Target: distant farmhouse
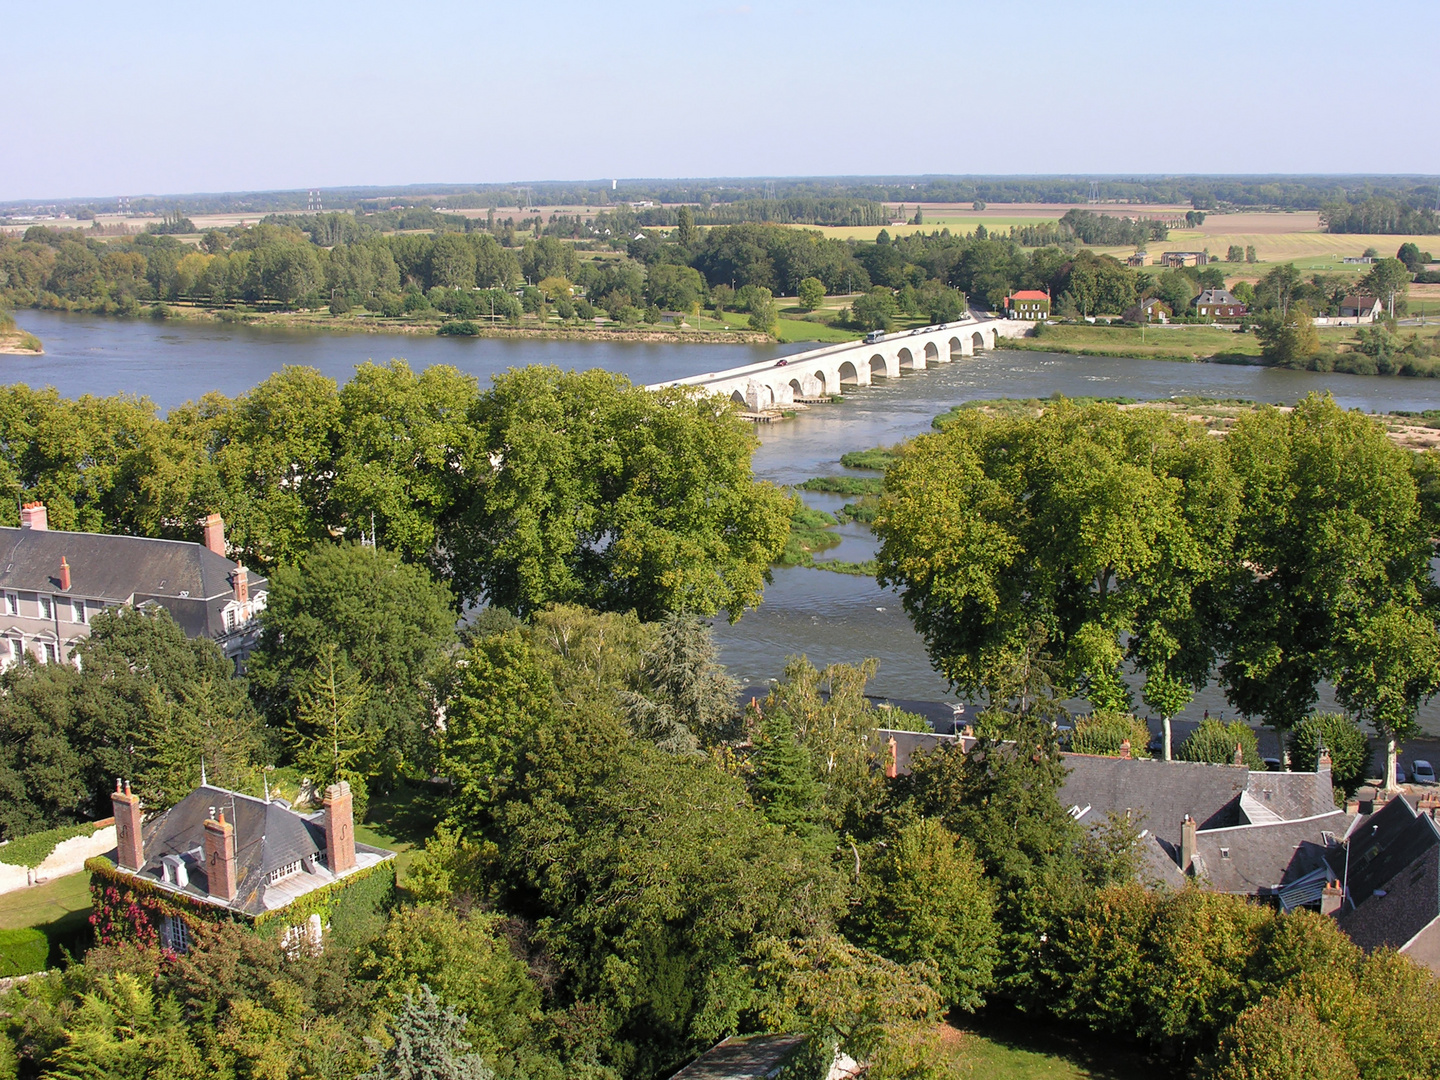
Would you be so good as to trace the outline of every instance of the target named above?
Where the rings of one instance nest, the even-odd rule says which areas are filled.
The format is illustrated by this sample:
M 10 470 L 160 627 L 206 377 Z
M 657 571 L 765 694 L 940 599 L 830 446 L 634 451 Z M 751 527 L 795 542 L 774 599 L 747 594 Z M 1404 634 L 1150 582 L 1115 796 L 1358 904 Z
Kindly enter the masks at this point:
M 1205 289 L 1192 301 L 1199 316 L 1218 319 L 1241 318 L 1247 313 L 1247 307 L 1226 289 Z
M 1170 268 L 1179 268 L 1187 266 L 1207 266 L 1211 258 L 1207 251 L 1196 252 L 1192 251 L 1172 251 L 1162 253 L 1157 261 L 1157 265 L 1161 265 Z
M 1051 298 L 1048 291 L 1030 290 L 1020 290 L 1006 297 L 1005 304 L 1009 318 L 1036 321 L 1048 319 L 1051 308 Z
M 1336 807 L 1329 758 L 1323 753 L 1316 772 L 1258 772 L 1243 766 L 1132 759 L 1126 744 L 1118 757 L 1062 753 L 1068 774 L 1059 798 L 1075 820 L 1092 827 L 1120 818 L 1140 831 L 1142 856 L 1150 876 L 1177 888 L 1192 880 L 1206 889 L 1251 897 L 1286 911 L 1304 907 L 1335 917 L 1341 929 L 1365 950 L 1391 946 L 1440 974 L 1440 795 L 1376 797 L 1369 807 L 1353 798 L 1342 808 Z M 915 754 L 970 750 L 976 740 L 961 736 L 885 731 L 880 736 L 888 743 L 887 776 L 907 774 Z
M 1142 300 L 1125 311 L 1121 317 L 1126 321 L 1166 324 L 1173 313 L 1167 304 L 1156 298 L 1147 298 Z
M 1384 316 L 1384 308 L 1379 298 L 1362 294 L 1353 294 L 1343 297 L 1339 307 L 1339 315 L 1343 318 L 1353 318 L 1362 323 L 1372 323 Z
M 0 527 L 0 668 L 9 667 L 27 654 L 46 664 L 70 659 L 75 642 L 89 635 L 91 617 L 108 607 L 157 605 L 166 609 L 190 638 L 209 637 L 232 659 L 240 659 L 253 648 L 259 633 L 258 616 L 265 606 L 269 584 L 226 555 L 223 520 L 212 514 L 204 523 L 204 544 L 129 536 L 50 530 L 45 505 L 31 502 L 22 508 L 20 528 Z
M 93 859 L 88 863 L 97 900 L 97 928 L 103 938 L 152 937 L 164 948 L 182 954 L 201 925 L 226 920 L 278 925 L 285 947 L 320 947 L 325 927 L 343 892 L 383 870 L 371 892 L 393 886 L 393 852 L 355 843 L 351 789 L 344 781 L 327 789 L 321 812 L 303 816 L 280 799 L 263 799 L 203 784 L 170 808 L 145 823 L 139 797 L 119 782 L 112 796 L 117 845 L 112 858 Z

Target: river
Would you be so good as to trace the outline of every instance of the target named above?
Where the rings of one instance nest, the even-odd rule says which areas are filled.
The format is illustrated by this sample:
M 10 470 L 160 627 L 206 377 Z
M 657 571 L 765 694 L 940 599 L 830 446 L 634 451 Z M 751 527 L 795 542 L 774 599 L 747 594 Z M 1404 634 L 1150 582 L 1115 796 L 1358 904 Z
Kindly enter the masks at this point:
M 618 371 L 640 383 L 663 381 L 803 350 L 811 346 L 674 345 L 570 341 L 526 341 L 288 331 L 181 321 L 151 321 L 27 311 L 16 314 L 18 323 L 41 338 L 46 352 L 38 357 L 0 357 L 6 381 L 55 386 L 63 395 L 131 393 L 148 397 L 164 411 L 214 390 L 237 395 L 286 364 L 309 365 L 342 382 L 363 361 L 405 357 L 415 369 L 445 362 L 484 380 L 506 369 L 531 363 Z M 1247 366 L 1083 357 L 1000 350 L 851 393 L 840 404 L 813 407 L 790 421 L 761 427 L 754 465 L 757 476 L 786 484 L 841 471 L 839 456 L 849 450 L 894 443 L 929 429 L 932 417 L 965 399 L 1109 395 L 1151 399 L 1189 394 L 1289 404 L 1313 391 L 1330 392 L 1341 406 L 1375 412 L 1440 408 L 1440 381 L 1288 371 Z M 777 569 L 761 606 L 734 624 L 717 623 L 716 633 L 725 663 L 746 685 L 761 685 L 780 674 L 788 655 L 803 653 L 818 664 L 879 657 L 874 692 L 902 699 L 942 700 L 948 696 L 945 682 L 934 671 L 895 594 L 864 578 L 802 568 Z M 842 528 L 843 544 L 823 556 L 859 561 L 874 554 L 869 530 L 853 524 Z M 1228 708 L 1214 687 L 1198 696 L 1186 715 Z M 1440 735 L 1440 706 L 1433 702 L 1421 716 L 1427 731 Z M 832 510 L 844 499 L 806 493 L 807 503 Z

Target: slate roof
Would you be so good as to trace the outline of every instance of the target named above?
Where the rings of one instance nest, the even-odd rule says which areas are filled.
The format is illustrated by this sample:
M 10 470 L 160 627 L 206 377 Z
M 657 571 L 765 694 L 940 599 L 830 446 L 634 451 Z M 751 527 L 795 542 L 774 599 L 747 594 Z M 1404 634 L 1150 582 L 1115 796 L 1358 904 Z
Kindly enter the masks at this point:
M 267 875 L 294 862 L 312 858 L 326 849 L 325 812 L 304 816 L 277 800 L 268 801 L 204 784 L 142 827 L 145 862 L 138 875 L 163 885 L 163 856 L 177 856 L 185 863 L 189 884 L 183 888 L 169 886 L 198 899 L 209 900 L 204 851 L 204 823 L 211 815 L 211 808 L 222 812 L 235 829 L 237 894 L 230 908 L 252 915 L 283 905 L 298 895 L 292 876 L 272 885 L 267 882 Z M 357 863 L 365 866 L 391 854 L 379 849 L 356 844 Z M 317 873 L 296 875 L 313 879 L 304 883 L 315 889 L 336 879 L 322 866 L 316 866 Z M 267 904 L 267 891 L 279 894 Z M 374 856 L 367 860 L 361 859 L 361 852 Z
M 150 600 L 167 608 L 190 637 L 223 635 L 223 609 L 233 596 L 232 575 L 238 564 L 197 543 L 128 536 L 43 529 L 0 527 L 0 589 L 60 593 L 59 569 L 62 556 L 71 568 L 71 587 L 64 595 L 116 603 L 142 604 Z M 252 595 L 266 591 L 266 579 L 252 576 L 248 584 Z
M 1060 794 L 1061 805 L 1083 811 L 1078 818 L 1084 824 L 1095 824 L 1112 812 L 1122 817 L 1129 813 L 1132 822 L 1174 845 L 1179 845 L 1181 822 L 1186 814 L 1193 816 L 1202 830 L 1240 825 L 1239 800 L 1250 775 L 1247 768 L 1176 761 L 1127 759 L 1067 753 L 1061 757 L 1069 772 Z
M 960 736 L 886 729 L 878 729 L 880 753 L 887 753 L 888 740 L 895 739 L 897 772 L 903 776 L 911 770 L 911 758 L 917 754 L 930 753 L 939 748 L 958 746 L 964 751 L 974 745 L 975 740 Z
M 1205 289 L 1192 302 L 1198 305 L 1203 304 L 1237 305 L 1241 303 L 1232 293 L 1224 289 Z
M 1400 948 L 1440 914 L 1440 829 L 1428 814 L 1420 814 L 1404 798 L 1395 798 L 1352 830 L 1347 860 L 1344 852 L 1332 855 L 1330 863 L 1347 887 L 1347 902 L 1339 917 L 1341 927 L 1358 945 L 1368 950 L 1384 945 Z
M 1204 879 L 1208 887 L 1216 891 L 1248 895 L 1267 895 L 1327 865 L 1325 857 L 1333 853 L 1358 816 L 1333 809 L 1329 813 L 1303 819 L 1272 824 L 1252 824 L 1199 832 L 1196 836 L 1196 876 Z
M 1246 795 L 1257 806 L 1287 821 L 1331 813 L 1335 810 L 1334 791 L 1330 771 L 1313 772 L 1250 772 L 1246 781 Z M 1260 820 L 1258 815 L 1249 812 L 1249 806 L 1242 803 L 1252 824 Z
M 672 1076 L 670 1080 L 757 1080 L 775 1075 L 806 1041 L 807 1036 L 798 1034 L 773 1034 L 729 1037 Z
M 1355 309 L 1363 312 L 1372 310 L 1379 302 L 1378 298 L 1362 294 L 1352 294 L 1344 297 L 1340 304 L 1340 309 Z

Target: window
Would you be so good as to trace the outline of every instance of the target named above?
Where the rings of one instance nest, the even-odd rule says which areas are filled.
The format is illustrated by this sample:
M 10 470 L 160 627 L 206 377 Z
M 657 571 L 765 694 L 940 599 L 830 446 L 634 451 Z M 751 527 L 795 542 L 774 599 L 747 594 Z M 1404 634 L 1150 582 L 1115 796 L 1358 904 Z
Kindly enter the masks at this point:
M 39 614 L 42 619 L 50 619 L 53 617 L 54 605 L 53 597 L 46 595 L 38 595 L 37 600 L 39 607 Z
M 4 614 L 14 616 L 19 614 L 19 599 L 17 594 L 8 591 L 3 594 Z
M 83 624 L 88 623 L 88 614 L 86 604 L 83 599 L 71 599 L 71 622 Z
M 271 871 L 267 876 L 267 884 L 274 884 L 300 870 L 300 861 L 297 860 Z
M 188 927 L 182 918 L 172 915 L 168 915 L 161 918 L 159 930 L 162 948 L 176 954 L 185 954 L 189 947 L 189 938 Z
M 41 660 L 45 663 L 58 663 L 59 659 L 58 645 L 56 643 L 48 642 L 41 642 Z

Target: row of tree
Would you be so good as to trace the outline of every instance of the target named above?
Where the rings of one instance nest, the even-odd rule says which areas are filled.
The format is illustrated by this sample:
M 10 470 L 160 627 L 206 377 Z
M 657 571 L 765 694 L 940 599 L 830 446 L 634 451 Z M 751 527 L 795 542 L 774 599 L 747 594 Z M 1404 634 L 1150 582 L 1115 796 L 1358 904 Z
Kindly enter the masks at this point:
M 965 409 L 946 418 L 947 430 L 917 439 L 890 469 L 876 523 L 881 583 L 896 586 L 937 667 L 961 691 L 995 697 L 1019 669 L 1038 682 L 1027 698 L 1038 708 L 1056 693 L 1086 696 L 1097 709 L 1129 710 L 1123 664 L 1143 676 L 1143 701 L 1169 725 L 1194 692 L 1216 676 L 1239 714 L 1289 730 L 1311 713 L 1322 679 L 1331 682 L 1342 705 L 1389 739 L 1392 782 L 1396 739 L 1413 731 L 1417 707 L 1440 687 L 1440 599 L 1429 571 L 1436 528 L 1435 458 L 1396 447 L 1376 421 L 1313 396 L 1288 412 L 1266 407 L 1242 418 L 1221 441 L 1202 427 L 1158 412 L 1060 403 L 1036 418 L 1014 420 Z
M 738 614 L 758 602 L 768 567 L 785 542 L 791 500 L 773 485 L 754 481 L 750 460 L 755 435 L 727 410 L 677 391 L 650 393 L 613 374 L 530 367 L 502 375 L 483 393 L 474 378 L 442 365 L 415 374 L 400 360 L 384 365 L 363 364 L 344 387 L 308 368 L 286 368 L 238 398 L 209 395 L 159 418 L 150 402 L 125 397 L 68 399 L 17 384 L 0 391 L 0 480 L 11 525 L 21 501 L 44 501 L 53 527 L 195 540 L 205 514 L 222 514 L 234 557 L 265 574 L 336 535 L 371 539 L 448 581 L 458 606 L 482 599 L 523 613 L 553 602 L 580 602 L 655 617 L 666 610 Z

